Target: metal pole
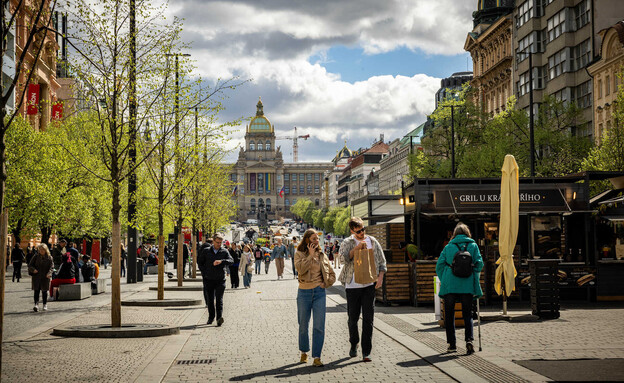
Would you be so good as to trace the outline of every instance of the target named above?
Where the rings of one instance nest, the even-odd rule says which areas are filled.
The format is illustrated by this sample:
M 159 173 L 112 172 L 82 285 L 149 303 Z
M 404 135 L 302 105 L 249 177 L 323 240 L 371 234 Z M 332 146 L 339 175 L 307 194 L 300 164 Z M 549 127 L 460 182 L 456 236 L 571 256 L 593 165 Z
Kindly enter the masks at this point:
M 5 277 L 6 267 L 6 257 L 10 257 L 7 253 L 8 234 L 8 209 L 5 208 L 0 218 L 0 260 L 1 264 L 0 277 L 0 340 L 3 339 L 4 318 L 5 300 L 5 285 L 6 281 Z M 0 346 L 0 369 L 2 365 L 2 351 Z M 39 256 L 37 251 L 35 256 Z
M 531 177 L 535 177 L 535 161 L 534 126 L 533 98 L 533 78 L 532 67 L 533 69 L 532 60 L 532 52 L 529 51 L 529 87 L 530 98 L 529 102 L 530 116 L 529 126 L 530 134 L 530 157 Z
M 129 73 L 130 88 L 129 101 L 129 167 L 133 169 L 136 163 L 136 130 L 137 123 L 136 119 L 137 113 L 136 86 L 136 17 L 135 0 L 130 0 L 130 56 L 131 54 Z M 137 272 L 142 272 L 142 270 L 137 270 L 137 231 L 135 226 L 136 206 L 136 171 L 132 169 L 128 181 L 128 229 L 127 275 L 127 283 L 137 283 Z

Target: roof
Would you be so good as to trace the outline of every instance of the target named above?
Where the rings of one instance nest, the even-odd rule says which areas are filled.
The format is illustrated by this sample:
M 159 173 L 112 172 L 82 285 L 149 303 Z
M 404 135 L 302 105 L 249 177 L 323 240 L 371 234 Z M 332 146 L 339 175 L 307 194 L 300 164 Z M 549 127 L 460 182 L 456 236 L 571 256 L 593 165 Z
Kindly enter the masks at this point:
M 273 127 L 268 119 L 264 116 L 263 109 L 263 104 L 260 98 L 257 104 L 257 109 L 256 116 L 252 118 L 252 119 L 248 127 L 248 132 L 252 133 L 257 132 L 266 132 L 273 133 Z
M 401 137 L 401 145 L 403 146 L 407 145 L 411 143 L 415 143 L 419 144 L 420 142 L 420 136 L 422 135 L 426 122 L 425 122 L 420 125 L 411 131 L 406 134 L 402 139 Z M 419 138 L 416 142 L 415 138 Z
M 364 151 L 362 154 L 383 154 L 388 152 L 389 145 L 382 141 L 380 141 L 376 143 L 369 149 Z

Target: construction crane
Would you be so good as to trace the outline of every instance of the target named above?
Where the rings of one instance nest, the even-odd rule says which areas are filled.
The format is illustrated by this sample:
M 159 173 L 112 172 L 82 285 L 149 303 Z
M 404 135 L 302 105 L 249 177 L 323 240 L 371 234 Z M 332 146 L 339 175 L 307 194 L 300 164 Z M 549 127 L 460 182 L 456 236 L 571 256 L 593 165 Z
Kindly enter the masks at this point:
M 298 139 L 301 138 L 305 140 L 306 140 L 311 137 L 310 136 L 309 134 L 298 136 L 297 133 L 297 127 L 293 127 L 295 131 L 293 136 L 282 136 L 276 137 L 276 140 L 282 140 L 286 139 L 294 141 L 293 142 L 293 162 L 296 163 L 298 162 Z

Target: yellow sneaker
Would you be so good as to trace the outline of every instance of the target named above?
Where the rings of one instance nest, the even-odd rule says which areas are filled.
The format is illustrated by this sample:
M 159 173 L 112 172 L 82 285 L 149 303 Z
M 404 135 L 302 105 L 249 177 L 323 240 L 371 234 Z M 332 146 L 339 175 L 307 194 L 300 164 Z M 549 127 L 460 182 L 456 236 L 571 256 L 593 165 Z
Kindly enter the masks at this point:
M 314 358 L 313 364 L 311 364 L 315 367 L 322 367 L 325 365 L 321 362 L 320 358 Z
M 300 363 L 307 363 L 308 359 L 308 357 L 306 353 L 302 353 L 301 356 Z

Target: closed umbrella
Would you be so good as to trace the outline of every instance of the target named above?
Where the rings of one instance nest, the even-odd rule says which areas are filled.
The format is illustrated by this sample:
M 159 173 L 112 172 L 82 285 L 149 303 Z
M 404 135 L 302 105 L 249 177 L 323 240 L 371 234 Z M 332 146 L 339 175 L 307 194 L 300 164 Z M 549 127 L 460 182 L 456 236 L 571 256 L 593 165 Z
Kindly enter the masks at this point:
M 518 166 L 513 155 L 506 155 L 502 169 L 500 206 L 499 243 L 499 251 L 500 257 L 496 262 L 497 266 L 495 278 L 495 290 L 499 295 L 503 295 L 503 314 L 507 315 L 507 298 L 515 288 L 515 278 L 517 274 L 513 260 L 513 250 L 516 244 L 518 232 L 519 220 L 519 171 Z

